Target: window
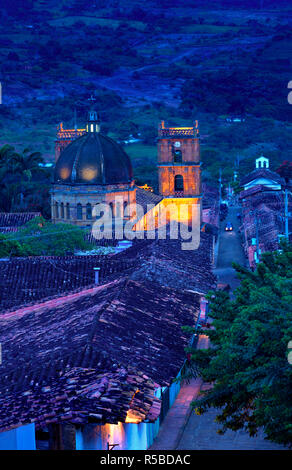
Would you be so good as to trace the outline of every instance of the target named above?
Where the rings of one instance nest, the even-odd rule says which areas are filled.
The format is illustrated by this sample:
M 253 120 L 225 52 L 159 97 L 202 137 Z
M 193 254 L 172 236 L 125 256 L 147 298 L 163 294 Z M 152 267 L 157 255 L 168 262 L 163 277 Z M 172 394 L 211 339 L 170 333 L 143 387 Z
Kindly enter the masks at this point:
M 83 204 L 79 203 L 77 205 L 77 218 L 78 220 L 82 220 L 83 216 L 82 211 L 82 205 Z
M 64 219 L 64 205 L 62 202 L 60 206 L 61 210 L 61 218 Z
M 175 149 L 174 152 L 174 163 L 182 163 L 182 154 L 181 150 Z
M 86 206 L 86 218 L 87 220 L 91 220 L 92 218 L 92 207 L 90 203 L 89 202 Z
M 57 201 L 55 204 L 55 218 L 59 218 L 59 205 Z
M 66 218 L 69 219 L 70 219 L 70 205 L 68 202 L 66 205 Z
M 175 187 L 175 191 L 182 191 L 184 190 L 183 177 L 182 175 L 177 175 L 176 174 L 174 183 Z

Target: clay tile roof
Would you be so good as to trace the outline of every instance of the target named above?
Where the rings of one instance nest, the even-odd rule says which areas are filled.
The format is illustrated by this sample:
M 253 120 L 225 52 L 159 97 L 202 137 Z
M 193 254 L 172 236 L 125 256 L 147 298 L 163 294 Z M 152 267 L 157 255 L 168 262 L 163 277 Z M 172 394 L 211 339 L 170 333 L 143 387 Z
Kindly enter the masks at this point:
M 264 168 L 258 168 L 260 169 L 256 169 L 242 178 L 241 182 L 240 180 L 240 185 L 244 185 L 258 178 L 266 178 L 274 181 L 280 184 L 285 184 L 285 182 L 283 178 L 281 178 L 279 174 L 268 169 Z
M 212 273 L 213 251 L 213 235 L 201 232 L 200 237 L 200 244 L 198 250 L 181 250 L 181 240 L 172 240 L 168 239 L 164 240 L 145 241 L 144 244 L 137 244 L 116 256 L 122 259 L 131 259 L 131 255 L 135 257 L 136 262 L 131 274 L 131 278 L 137 280 L 141 281 L 145 279 L 163 286 L 179 289 L 193 290 L 199 293 L 204 294 L 216 287 L 216 278 Z
M 112 256 L 98 255 L 91 255 L 89 256 L 68 256 L 62 257 L 50 256 L 19 258 L 15 258 L 0 261 L 0 310 L 2 311 L 25 304 L 35 303 L 48 297 L 52 297 L 87 286 L 94 283 L 94 267 L 100 267 L 100 280 L 103 282 L 108 279 L 117 277 L 122 273 L 127 271 L 134 263 L 125 259 L 116 259 Z
M 5 311 L 24 305 L 30 305 L 46 298 L 53 298 L 62 294 L 81 289 L 94 283 L 94 267 L 100 267 L 100 283 L 130 275 L 137 280 L 147 279 L 167 287 L 195 290 L 196 292 L 205 293 L 214 287 L 216 282 L 212 273 L 213 239 L 211 235 L 206 233 L 200 233 L 201 241 L 198 250 L 190 251 L 181 249 L 181 240 L 143 240 L 134 242 L 132 246 L 118 254 L 112 255 L 67 256 L 63 257 L 50 256 L 19 258 L 12 258 L 8 260 L 0 260 L 0 311 Z
M 35 422 L 38 427 L 54 422 L 66 421 L 83 424 L 88 422 L 113 423 L 124 421 L 129 407 L 135 413 L 140 413 L 141 418 L 155 419 L 159 413 L 159 402 L 154 396 L 154 387 L 169 385 L 182 366 L 185 358 L 184 349 L 189 339 L 181 329 L 182 325 L 194 325 L 197 315 L 198 297 L 191 293 L 183 293 L 148 282 L 141 283 L 126 279 L 122 279 L 27 308 L 23 308 L 0 316 L 0 341 L 2 345 L 3 362 L 0 369 L 0 429 L 4 430 L 20 424 Z
M 144 211 L 145 214 L 147 209 L 147 204 L 153 204 L 155 205 L 159 203 L 163 198 L 162 196 L 156 194 L 149 191 L 146 191 L 138 187 L 137 186 L 136 193 L 136 202 L 143 207 Z
M 0 211 L 0 232 L 15 231 L 16 231 L 17 227 L 19 227 L 36 217 L 40 217 L 41 213 L 37 212 L 33 212 L 13 213 L 1 213 Z

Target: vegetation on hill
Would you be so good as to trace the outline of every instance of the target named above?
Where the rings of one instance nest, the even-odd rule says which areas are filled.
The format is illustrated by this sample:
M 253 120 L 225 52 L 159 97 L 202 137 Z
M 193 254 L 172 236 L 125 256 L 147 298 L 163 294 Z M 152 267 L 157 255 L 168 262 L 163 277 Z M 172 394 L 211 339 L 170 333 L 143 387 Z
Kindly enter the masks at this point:
M 130 154 L 138 183 L 147 183 L 157 190 L 156 147 L 157 125 L 161 119 L 177 125 L 190 125 L 195 119 L 199 119 L 202 142 L 203 180 L 217 183 L 220 167 L 224 182 L 230 182 L 235 169 L 240 176 L 253 169 L 255 156 L 263 152 L 270 158 L 272 170 L 277 168 L 281 162 L 292 158 L 291 106 L 287 102 L 287 85 L 291 78 L 291 6 L 288 1 L 279 3 L 273 0 L 245 1 L 164 1 L 159 2 L 135 0 L 126 3 L 121 0 L 90 2 L 79 0 L 70 2 L 51 0 L 47 2 L 18 0 L 13 3 L 3 0 L 0 7 L 0 72 L 3 94 L 0 110 L 0 145 L 11 144 L 18 152 L 34 143 L 34 151 L 41 152 L 45 161 L 54 161 L 54 142 L 57 124 L 62 121 L 67 128 L 74 126 L 74 109 L 76 109 L 78 126 L 83 127 L 88 106 L 88 98 L 93 94 L 102 119 L 102 132 L 122 142 L 134 137 L 141 139 L 138 143 L 125 145 L 125 150 Z

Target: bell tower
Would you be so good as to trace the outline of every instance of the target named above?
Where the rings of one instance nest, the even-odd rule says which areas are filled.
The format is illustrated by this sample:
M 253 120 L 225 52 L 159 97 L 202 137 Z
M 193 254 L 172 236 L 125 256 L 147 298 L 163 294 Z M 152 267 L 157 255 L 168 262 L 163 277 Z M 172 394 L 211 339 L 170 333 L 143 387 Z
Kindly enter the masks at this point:
M 194 127 L 167 127 L 163 120 L 158 127 L 158 166 L 159 192 L 163 197 L 164 206 L 175 204 L 180 212 L 185 204 L 189 206 L 196 206 L 198 224 L 200 224 L 201 216 L 201 173 L 199 131 L 197 120 Z M 182 217 L 190 223 L 190 216 L 184 217 Z
M 186 198 L 195 197 L 200 197 L 201 193 L 200 145 L 199 142 L 199 135 L 198 122 L 197 120 L 194 127 L 166 127 L 163 120 L 158 128 L 158 163 L 159 193 L 165 197 L 172 197 L 177 198 L 182 197 Z

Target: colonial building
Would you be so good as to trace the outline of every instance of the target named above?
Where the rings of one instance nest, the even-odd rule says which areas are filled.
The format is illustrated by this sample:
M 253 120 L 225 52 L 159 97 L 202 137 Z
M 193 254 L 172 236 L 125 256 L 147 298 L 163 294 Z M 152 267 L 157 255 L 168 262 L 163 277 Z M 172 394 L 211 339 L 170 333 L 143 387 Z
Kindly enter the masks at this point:
M 143 219 L 137 223 L 136 230 L 149 230 L 154 227 L 157 228 L 161 223 L 168 222 L 175 220 L 182 223 L 189 224 L 192 220 L 199 228 L 201 224 L 202 196 L 201 186 L 200 149 L 198 121 L 194 127 L 167 127 L 162 120 L 158 130 L 158 168 L 159 192 L 162 197 L 161 201 L 152 209 L 147 213 Z
M 101 134 L 99 120 L 96 111 L 90 111 L 86 129 L 64 129 L 61 124 L 58 130 L 56 145 L 56 163 L 53 188 L 51 192 L 52 222 L 64 222 L 90 227 L 95 219 L 93 208 L 99 203 L 105 203 L 110 204 L 113 216 L 125 219 L 125 209 L 129 204 L 136 204 L 136 193 L 137 189 L 134 183 L 131 163 L 129 158 L 121 147 L 111 139 Z M 201 222 L 201 184 L 200 151 L 198 123 L 193 127 L 167 127 L 162 120 L 158 132 L 158 162 L 159 196 L 138 187 L 137 204 L 142 200 L 143 213 L 137 212 L 137 222 L 134 228 L 137 232 L 154 230 L 172 221 L 195 226 L 200 230 Z
M 51 192 L 51 213 L 53 222 L 69 223 L 81 226 L 91 226 L 93 221 L 93 208 L 99 203 L 106 203 L 110 205 L 114 216 L 119 216 L 123 218 L 124 208 L 127 204 L 135 202 L 135 190 L 132 168 L 129 157 L 119 145 L 108 137 L 101 134 L 99 118 L 95 111 L 89 111 L 86 129 L 66 130 L 60 126 L 55 148 L 56 154 L 56 162 L 53 186 Z
M 281 186 L 284 184 L 284 180 L 280 176 L 280 175 L 274 172 L 269 169 L 269 159 L 263 156 L 261 156 L 255 160 L 255 164 L 256 168 L 241 179 L 240 185 L 246 190 L 247 190 L 256 186 L 261 185 L 267 188 L 274 190 L 281 190 Z

